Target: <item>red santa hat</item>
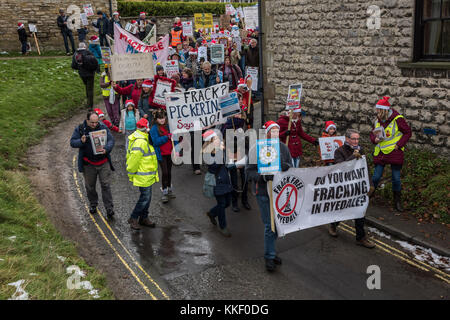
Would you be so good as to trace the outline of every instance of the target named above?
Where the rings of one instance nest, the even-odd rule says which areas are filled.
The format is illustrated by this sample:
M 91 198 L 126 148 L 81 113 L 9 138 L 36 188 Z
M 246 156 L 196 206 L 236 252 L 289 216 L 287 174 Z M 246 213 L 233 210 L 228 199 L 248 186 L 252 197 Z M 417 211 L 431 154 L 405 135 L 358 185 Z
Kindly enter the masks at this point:
M 132 20 L 131 23 L 132 24 L 136 24 L 138 22 L 136 20 Z
M 263 128 L 265 129 L 266 134 L 268 134 L 271 129 L 275 127 L 277 127 L 279 130 L 280 126 L 274 121 L 270 121 L 272 120 L 268 121 L 264 124 Z
M 328 132 L 330 128 L 334 128 L 336 131 L 337 127 L 336 129 L 336 124 L 332 121 L 326 121 L 325 124 L 325 132 Z
M 140 12 L 140 16 L 145 16 L 147 14 L 144 12 Z
M 198 50 L 192 48 L 189 52 L 189 55 L 198 55 Z
M 212 44 L 216 44 L 216 40 L 212 40 L 211 42 Z
M 203 136 L 203 140 L 205 141 L 209 141 L 214 137 L 218 135 L 214 132 L 214 131 L 210 129 L 211 130 L 207 130 L 202 136 Z
M 246 81 L 242 78 L 239 80 L 238 87 L 237 85 L 238 89 L 240 87 L 245 87 L 247 90 L 248 88 Z
M 135 107 L 135 104 L 133 100 L 131 99 L 129 99 L 125 101 L 125 108 L 129 107 L 127 106 L 131 104 L 132 105 Z
M 388 100 L 391 98 L 387 96 L 385 96 L 377 102 L 376 107 L 378 109 L 380 109 L 389 110 L 391 106 Z
M 98 36 L 93 35 L 90 39 L 90 43 L 94 43 L 99 42 L 99 40 Z
M 139 120 L 136 125 L 138 129 L 148 128 L 148 120 L 145 118 L 143 118 Z
M 151 88 L 153 87 L 153 82 L 150 80 L 145 80 L 142 85 L 142 87 Z
M 102 117 L 104 117 L 104 114 L 102 110 L 98 108 L 95 108 L 94 110 L 97 114 L 99 118 Z
M 20 29 L 24 27 L 24 24 L 19 22 L 18 25 L 18 29 Z

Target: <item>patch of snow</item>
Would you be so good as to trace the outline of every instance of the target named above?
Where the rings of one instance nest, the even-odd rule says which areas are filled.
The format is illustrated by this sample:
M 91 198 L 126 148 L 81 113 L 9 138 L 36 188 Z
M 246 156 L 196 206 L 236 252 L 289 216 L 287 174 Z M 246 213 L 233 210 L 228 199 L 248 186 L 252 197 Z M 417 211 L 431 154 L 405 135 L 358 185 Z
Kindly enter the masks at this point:
M 39 274 L 33 273 L 28 274 L 31 276 L 37 276 Z
M 391 236 L 384 233 L 375 228 L 371 227 L 368 227 L 368 230 L 372 233 L 384 238 L 391 239 Z
M 9 240 L 13 242 L 15 241 L 17 237 L 16 236 L 12 236 L 7 238 L 9 239 Z
M 67 258 L 57 255 L 57 257 L 60 261 L 64 263 L 66 259 Z
M 17 287 L 16 288 L 16 290 L 12 297 L 7 300 L 29 300 L 28 294 L 22 287 L 22 286 L 25 282 L 25 280 L 20 280 L 18 281 L 13 283 L 9 283 L 8 285 Z
M 422 247 L 423 246 L 413 245 L 407 242 L 397 240 L 396 242 L 403 248 L 412 253 L 417 260 L 425 262 L 437 268 L 447 270 L 445 271 L 450 271 L 450 258 L 439 255 L 435 253 L 430 249 Z

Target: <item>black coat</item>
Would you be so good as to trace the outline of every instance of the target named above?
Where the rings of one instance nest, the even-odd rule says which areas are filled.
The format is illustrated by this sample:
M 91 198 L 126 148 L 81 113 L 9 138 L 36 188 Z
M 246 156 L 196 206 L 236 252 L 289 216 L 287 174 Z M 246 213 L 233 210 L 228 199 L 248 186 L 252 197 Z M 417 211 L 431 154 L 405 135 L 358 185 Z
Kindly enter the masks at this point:
M 93 55 L 89 50 L 85 49 L 86 50 L 77 50 L 73 56 L 71 67 L 75 70 L 78 70 L 79 75 L 83 78 L 86 77 L 93 77 L 95 74 L 95 69 L 94 71 L 90 71 L 86 69 L 82 66 L 80 67 L 77 62 L 76 59 L 77 54 L 80 53 L 83 55 L 83 60 L 85 55 Z
M 66 23 L 65 25 L 64 22 L 67 22 L 68 18 L 66 15 L 62 16 L 60 14 L 57 19 L 57 24 L 60 29 L 62 33 L 71 33 L 71 31 L 68 27 Z
M 27 42 L 27 36 L 28 38 L 25 28 L 20 28 L 22 29 L 18 29 L 19 41 L 22 42 Z

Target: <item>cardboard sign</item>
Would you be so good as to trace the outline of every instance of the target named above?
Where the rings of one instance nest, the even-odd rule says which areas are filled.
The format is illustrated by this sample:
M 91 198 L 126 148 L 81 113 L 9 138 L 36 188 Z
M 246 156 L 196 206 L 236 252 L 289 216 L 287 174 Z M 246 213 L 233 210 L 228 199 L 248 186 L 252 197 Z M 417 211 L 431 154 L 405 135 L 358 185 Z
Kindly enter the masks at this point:
M 198 60 L 200 63 L 200 59 L 203 58 L 204 58 L 204 61 L 208 61 L 207 56 L 207 47 L 203 46 L 202 46 L 198 48 Z
M 232 116 L 241 112 L 238 95 L 237 92 L 234 91 L 219 99 L 222 116 L 225 118 Z
M 153 58 L 151 53 L 141 53 L 139 54 L 115 54 L 111 56 L 111 62 L 112 80 L 116 81 L 138 79 L 152 78 L 154 75 Z
M 185 21 L 187 22 L 182 22 L 183 30 L 183 36 L 193 36 L 193 25 L 192 21 Z
M 179 62 L 176 60 L 167 60 L 164 67 L 167 77 L 170 78 L 175 74 L 179 74 Z
M 321 155 L 321 159 L 324 160 L 333 160 L 334 156 L 335 150 L 342 146 L 345 142 L 345 137 L 343 136 L 338 136 L 334 137 L 327 137 L 319 138 L 319 143 Z
M 292 110 L 300 106 L 301 97 L 302 91 L 302 84 L 295 84 L 289 86 L 288 97 L 287 96 L 286 109 L 288 110 Z
M 87 14 L 85 13 L 80 13 L 80 18 L 83 26 L 85 26 L 89 25 L 89 22 L 87 18 Z
M 37 32 L 37 29 L 35 24 L 29 24 L 29 29 L 31 33 Z
M 195 13 L 194 16 L 195 30 L 198 31 L 198 29 L 212 29 L 213 27 L 213 17 L 211 13 Z
M 257 162 L 258 172 L 262 175 L 271 175 L 277 172 L 281 171 L 280 146 L 280 139 L 257 139 Z
M 94 16 L 94 12 L 92 7 L 91 4 L 85 4 L 87 5 L 83 5 L 83 9 L 87 16 L 87 17 Z
M 277 232 L 280 237 L 296 231 L 340 221 L 360 218 L 364 217 L 369 203 L 367 193 L 370 187 L 366 160 L 364 156 L 362 159 L 343 162 L 332 166 L 308 168 L 296 168 L 275 174 L 272 185 L 272 191 L 273 207 Z
M 258 76 L 259 68 L 257 67 L 247 67 L 246 70 L 246 77 L 249 76 L 250 76 L 252 80 L 252 84 L 251 89 L 253 91 L 257 91 L 258 89 Z
M 223 44 L 214 44 L 210 46 L 211 54 L 210 52 L 211 63 L 214 64 L 223 64 L 224 62 L 224 48 Z
M 226 118 L 222 116 L 220 105 L 220 98 L 227 95 L 229 90 L 229 83 L 222 83 L 203 89 L 185 91 L 181 93 L 172 93 L 166 95 L 167 114 L 170 130 L 173 134 L 178 133 L 201 130 L 206 127 L 226 122 Z
M 220 15 L 219 22 L 219 27 L 221 28 L 225 28 L 229 26 L 231 22 L 231 19 L 230 15 L 226 15 L 226 14 L 224 15 Z
M 105 65 L 106 64 L 110 64 L 111 62 L 111 49 L 108 47 L 101 47 L 101 51 L 102 59 Z
M 161 77 L 156 75 L 154 78 L 154 86 L 152 92 L 150 96 L 150 104 L 153 106 L 157 107 L 166 108 L 166 101 L 165 97 L 167 93 L 172 93 L 175 89 L 176 84 L 175 80 L 170 79 L 165 77 Z
M 248 7 L 244 7 L 243 12 L 244 10 L 245 22 L 245 26 L 246 30 L 255 30 L 258 26 L 259 28 L 258 11 L 258 6 L 252 6 Z

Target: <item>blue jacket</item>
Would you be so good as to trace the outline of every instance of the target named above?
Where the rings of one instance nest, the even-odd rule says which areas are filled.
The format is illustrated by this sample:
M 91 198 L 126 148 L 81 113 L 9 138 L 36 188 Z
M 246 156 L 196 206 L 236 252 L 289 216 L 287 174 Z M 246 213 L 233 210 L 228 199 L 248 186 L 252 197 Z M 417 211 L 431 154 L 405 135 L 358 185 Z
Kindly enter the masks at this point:
M 214 188 L 214 194 L 217 196 L 223 195 L 232 192 L 233 190 L 228 170 L 225 164 L 218 164 L 214 163 L 208 166 L 208 172 L 209 172 L 215 175 L 216 179 L 216 185 Z
M 79 172 L 83 172 L 84 163 L 83 161 L 83 157 L 86 157 L 91 160 L 99 160 L 105 156 L 100 155 L 96 156 L 93 151 L 91 142 L 89 138 L 89 132 L 94 131 L 105 129 L 107 133 L 107 143 L 105 147 L 106 152 L 106 156 L 110 165 L 112 171 L 115 171 L 111 161 L 110 153 L 113 148 L 115 143 L 114 138 L 107 127 L 103 123 L 99 122 L 97 129 L 91 129 L 87 124 L 86 119 L 82 124 L 76 127 L 74 131 L 70 140 L 70 144 L 72 148 L 79 148 L 78 161 L 78 168 Z M 86 135 L 87 139 L 84 144 L 81 140 L 82 135 Z
M 91 43 L 88 48 L 90 52 L 92 52 L 96 59 L 97 59 L 99 64 L 103 63 L 102 62 L 102 57 L 100 45 Z
M 206 78 L 204 74 L 204 72 L 201 72 L 195 80 L 195 88 L 197 89 L 201 89 L 209 87 L 217 84 L 216 79 L 217 76 L 212 70 L 209 76 L 209 80 L 208 83 L 204 83 L 206 82 Z
M 168 136 L 161 136 L 158 130 L 158 126 L 156 124 L 151 127 L 150 132 L 151 139 L 157 156 L 158 161 L 162 161 L 161 151 L 160 150 L 160 146 L 161 146 L 168 142 L 169 139 Z

